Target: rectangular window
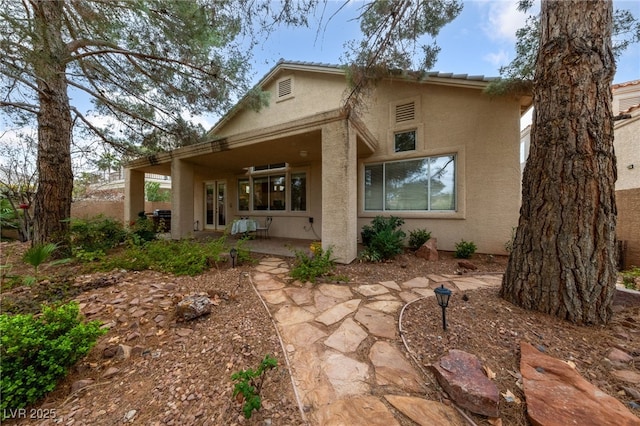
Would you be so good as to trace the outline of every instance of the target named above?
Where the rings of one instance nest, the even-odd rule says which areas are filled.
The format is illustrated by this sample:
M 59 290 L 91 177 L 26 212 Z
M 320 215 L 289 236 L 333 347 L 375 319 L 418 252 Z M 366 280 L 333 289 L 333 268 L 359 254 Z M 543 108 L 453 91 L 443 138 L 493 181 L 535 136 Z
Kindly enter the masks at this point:
M 394 151 L 399 152 L 412 151 L 416 149 L 416 130 L 396 133 L 394 136 Z
M 365 166 L 364 186 L 365 210 L 398 211 L 454 211 L 456 207 L 455 200 L 455 155 L 428 157 L 403 161 L 390 162 Z
M 265 210 L 276 211 L 282 211 L 287 210 L 287 204 L 291 203 L 290 211 L 307 211 L 307 176 L 305 172 L 297 172 L 299 173 L 267 175 L 260 174 L 254 175 L 249 178 L 242 178 L 238 179 L 238 211 L 247 211 L 251 209 L 255 211 Z M 287 198 L 287 185 L 290 189 L 290 199 Z M 253 200 L 252 208 L 249 205 L 249 199 Z
M 238 179 L 238 211 L 249 211 L 250 193 L 250 188 L 249 179 Z
M 269 184 L 270 192 L 269 196 L 270 206 L 270 210 L 285 210 L 286 204 L 286 198 L 285 175 L 281 175 L 279 176 L 269 176 Z
M 306 179 L 306 173 L 296 173 L 291 175 L 291 211 L 306 211 L 306 193 L 307 195 L 306 186 L 307 186 Z

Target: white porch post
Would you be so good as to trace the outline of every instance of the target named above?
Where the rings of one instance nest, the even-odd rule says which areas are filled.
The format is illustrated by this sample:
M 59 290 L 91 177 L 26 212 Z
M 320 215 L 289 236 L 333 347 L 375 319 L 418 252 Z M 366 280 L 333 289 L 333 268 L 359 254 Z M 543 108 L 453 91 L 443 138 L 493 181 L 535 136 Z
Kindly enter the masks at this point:
M 125 189 L 124 212 L 124 224 L 127 225 L 137 219 L 139 212 L 144 211 L 145 207 L 144 187 L 145 181 L 145 173 L 127 168 L 125 168 Z
M 357 156 L 356 133 L 347 119 L 333 122 L 322 127 L 322 244 L 324 249 L 331 247 L 334 255 L 339 263 L 349 263 L 357 257 Z
M 192 232 L 193 228 L 194 210 L 194 171 L 192 165 L 180 159 L 173 159 L 171 164 L 172 188 L 172 205 L 171 228 L 171 235 L 172 239 L 180 239 L 188 235 Z

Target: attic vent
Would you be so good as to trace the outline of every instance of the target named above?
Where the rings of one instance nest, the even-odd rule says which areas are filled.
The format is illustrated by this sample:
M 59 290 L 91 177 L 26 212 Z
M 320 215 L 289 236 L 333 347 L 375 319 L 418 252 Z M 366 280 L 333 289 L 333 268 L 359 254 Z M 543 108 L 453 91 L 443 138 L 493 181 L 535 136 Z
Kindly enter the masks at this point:
M 635 96 L 633 97 L 625 98 L 619 100 L 619 112 L 621 112 L 625 111 L 634 106 L 640 104 L 640 96 Z
M 288 96 L 292 94 L 292 81 L 291 77 L 286 79 L 278 81 L 278 98 L 282 98 Z
M 396 113 L 395 111 L 396 119 L 396 123 L 404 122 L 407 121 L 411 121 L 415 119 L 415 103 L 413 102 L 397 105 L 396 106 Z

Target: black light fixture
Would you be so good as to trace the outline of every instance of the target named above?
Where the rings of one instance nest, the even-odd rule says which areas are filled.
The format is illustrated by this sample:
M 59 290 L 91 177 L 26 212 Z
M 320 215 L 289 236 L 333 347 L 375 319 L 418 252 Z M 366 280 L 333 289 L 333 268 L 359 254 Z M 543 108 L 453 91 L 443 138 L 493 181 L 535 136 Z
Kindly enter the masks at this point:
M 446 330 L 446 310 L 452 292 L 448 289 L 442 285 L 434 290 L 436 297 L 438 305 L 442 308 L 442 312 L 443 330 Z
M 230 251 L 230 255 L 232 262 L 232 268 L 235 268 L 235 263 L 237 256 L 237 250 L 236 248 L 232 248 Z

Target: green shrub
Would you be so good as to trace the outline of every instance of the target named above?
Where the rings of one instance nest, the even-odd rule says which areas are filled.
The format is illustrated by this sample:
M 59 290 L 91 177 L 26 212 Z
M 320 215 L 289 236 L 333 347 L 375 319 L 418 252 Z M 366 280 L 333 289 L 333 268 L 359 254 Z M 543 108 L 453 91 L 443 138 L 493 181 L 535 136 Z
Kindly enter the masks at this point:
M 640 276 L 640 267 L 633 266 L 631 269 L 622 272 L 623 284 L 625 288 L 635 290 L 640 290 L 638 283 Z
M 468 242 L 464 240 L 459 241 L 461 242 L 456 243 L 455 248 L 455 252 L 454 256 L 457 258 L 467 259 L 471 257 L 475 252 L 477 250 L 477 246 L 472 242 Z
M 379 261 L 392 258 L 403 251 L 403 242 L 406 235 L 404 231 L 398 228 L 405 223 L 403 219 L 392 216 L 388 217 L 376 216 L 370 225 L 365 225 L 361 233 L 363 243 L 366 247 L 362 257 L 367 260 L 372 261 Z
M 244 400 L 243 411 L 245 418 L 251 418 L 253 410 L 259 410 L 261 407 L 261 398 L 260 394 L 266 372 L 277 367 L 277 360 L 269 354 L 267 354 L 256 370 L 251 369 L 241 370 L 231 375 L 231 379 L 236 382 L 234 386 L 233 397 L 242 396 L 242 400 Z
M 109 271 L 115 269 L 138 270 L 152 269 L 179 275 L 196 275 L 205 271 L 216 262 L 223 260 L 221 255 L 225 248 L 225 236 L 203 244 L 190 240 L 185 239 L 177 241 L 158 240 L 145 243 L 141 245 L 131 244 L 121 253 L 110 256 L 97 266 L 96 269 Z M 248 257 L 248 251 L 239 244 L 239 260 Z
M 126 232 L 122 224 L 116 220 L 100 215 L 89 219 L 71 219 L 70 224 L 70 242 L 74 256 L 78 253 L 103 253 L 124 241 Z M 85 256 L 85 258 L 80 257 L 81 260 L 86 260 L 92 256 Z
M 12 316 L 0 314 L 0 337 L 1 395 L 0 408 L 5 415 L 9 408 L 14 409 L 21 408 L 33 403 L 55 388 L 58 380 L 66 375 L 67 369 L 88 353 L 100 335 L 106 333 L 97 321 L 82 323 L 79 316 L 79 306 L 75 301 L 55 308 L 43 306 L 41 317 L 35 317 L 30 314 L 21 314 Z
M 418 249 L 431 238 L 431 233 L 425 229 L 416 229 L 409 232 L 409 243 L 408 241 L 409 246 L 413 251 Z
M 321 247 L 314 243 L 312 246 L 312 254 L 310 255 L 301 250 L 294 250 L 295 258 L 294 265 L 290 272 L 290 277 L 304 282 L 309 281 L 315 283 L 318 278 L 331 274 L 335 268 L 335 260 L 331 257 L 333 249 L 329 248 L 325 251 Z
M 143 211 L 141 212 L 136 220 L 130 224 L 129 231 L 127 238 L 130 243 L 136 245 L 142 245 L 157 238 L 156 227 L 153 221 L 147 218 Z

